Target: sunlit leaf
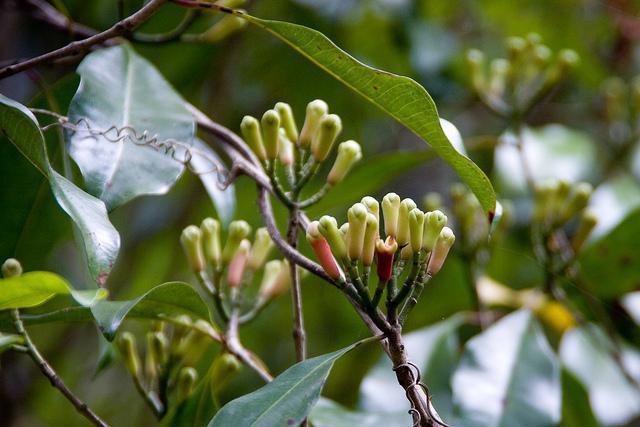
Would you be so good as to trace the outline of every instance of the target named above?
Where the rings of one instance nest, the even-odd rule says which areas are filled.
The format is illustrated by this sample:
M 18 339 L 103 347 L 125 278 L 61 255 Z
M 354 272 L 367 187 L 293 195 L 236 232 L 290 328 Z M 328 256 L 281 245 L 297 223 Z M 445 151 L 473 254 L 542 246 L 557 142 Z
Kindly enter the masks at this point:
M 505 426 L 515 427 L 554 426 L 560 421 L 561 399 L 560 365 L 535 318 L 529 311 L 521 310 L 507 316 L 479 335 L 467 342 L 460 364 L 454 374 L 452 382 L 455 411 L 458 418 L 453 424 L 460 427 Z
M 139 55 L 127 43 L 109 48 L 97 50 L 86 57 L 78 67 L 81 83 L 69 107 L 69 121 L 78 125 L 79 131 L 67 131 L 69 153 L 78 165 L 84 177 L 88 192 L 104 201 L 109 211 L 140 195 L 147 194 L 165 194 L 183 172 L 184 149 L 178 149 L 174 160 L 174 152 L 163 147 L 157 149 L 141 143 L 153 139 L 159 142 L 179 143 L 186 144 L 192 140 L 195 129 L 194 119 L 185 107 L 185 102 L 171 87 L 153 65 Z M 88 127 L 97 131 L 106 131 L 112 128 L 106 137 L 83 130 Z M 112 141 L 118 133 L 114 126 L 121 130 L 119 136 L 129 136 L 116 142 Z M 137 139 L 146 134 L 143 142 Z

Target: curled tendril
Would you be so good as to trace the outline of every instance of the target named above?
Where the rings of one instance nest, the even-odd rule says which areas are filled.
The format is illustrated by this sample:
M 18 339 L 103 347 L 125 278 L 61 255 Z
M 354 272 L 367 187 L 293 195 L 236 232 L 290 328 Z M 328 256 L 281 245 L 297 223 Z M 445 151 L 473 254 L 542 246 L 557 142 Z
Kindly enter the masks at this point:
M 414 364 L 410 362 L 406 362 L 393 368 L 394 371 L 404 368 L 408 369 L 411 371 L 415 381 L 405 390 L 406 395 L 412 406 L 408 412 L 412 417 L 414 421 L 413 427 L 420 426 L 421 416 L 410 397 L 409 394 L 412 389 L 416 387 L 421 387 L 426 396 L 426 408 L 429 415 L 433 422 L 443 427 L 452 427 L 442 421 L 441 421 L 437 415 L 432 410 L 431 395 L 427 386 L 421 380 L 421 373 L 419 368 Z
M 196 148 L 189 144 L 173 139 L 160 140 L 157 134 L 152 135 L 146 130 L 140 132 L 133 127 L 128 125 L 119 127 L 114 125 L 106 129 L 95 129 L 88 120 L 83 117 L 72 123 L 67 117 L 48 110 L 32 108 L 31 111 L 55 117 L 56 121 L 40 128 L 44 132 L 54 127 L 60 127 L 74 133 L 86 134 L 86 137 L 95 139 L 102 138 L 111 143 L 129 142 L 139 146 L 148 147 L 169 156 L 175 161 L 181 163 L 191 172 L 197 175 L 203 175 L 211 173 L 217 173 L 216 185 L 224 191 L 234 179 L 236 173 L 232 170 L 228 172 L 222 163 L 202 150 Z M 205 160 L 211 167 L 201 171 L 194 165 L 196 156 Z

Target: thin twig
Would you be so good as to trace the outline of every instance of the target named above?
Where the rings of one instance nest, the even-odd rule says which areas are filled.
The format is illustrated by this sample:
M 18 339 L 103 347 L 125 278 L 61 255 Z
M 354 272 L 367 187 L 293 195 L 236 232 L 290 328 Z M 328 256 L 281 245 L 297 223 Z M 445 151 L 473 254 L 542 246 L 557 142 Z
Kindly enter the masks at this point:
M 294 322 L 293 335 L 295 346 L 297 361 L 301 361 L 306 359 L 306 341 L 300 284 L 300 279 L 297 264 L 293 263 L 289 263 L 291 282 L 291 290 L 293 317 Z M 292 248 L 296 249 L 297 245 L 298 227 L 297 223 L 298 219 L 298 213 L 296 208 L 292 208 L 289 212 L 289 217 L 287 233 L 287 241 Z

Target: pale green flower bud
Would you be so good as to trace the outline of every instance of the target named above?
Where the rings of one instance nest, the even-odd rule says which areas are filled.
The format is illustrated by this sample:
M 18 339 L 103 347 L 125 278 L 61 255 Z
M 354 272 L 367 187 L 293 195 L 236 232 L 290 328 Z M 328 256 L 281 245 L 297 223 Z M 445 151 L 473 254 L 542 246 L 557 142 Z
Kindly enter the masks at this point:
M 190 225 L 183 230 L 180 240 L 186 257 L 190 266 L 194 272 L 198 273 L 204 270 L 204 260 L 202 252 L 202 232 L 196 225 Z
M 593 187 L 588 183 L 583 182 L 576 185 L 573 191 L 570 195 L 560 214 L 560 221 L 563 222 L 567 221 L 580 212 L 586 207 L 593 191 Z
M 250 243 L 247 239 L 243 239 L 240 243 L 236 252 L 230 261 L 227 274 L 227 285 L 232 288 L 240 286 L 245 270 L 246 265 L 251 247 Z
M 366 196 L 362 198 L 361 203 L 364 204 L 367 209 L 369 213 L 373 214 L 378 222 L 380 221 L 379 210 L 380 207 L 378 201 L 374 198 L 370 196 Z
M 398 226 L 397 237 L 398 245 L 402 247 L 408 244 L 410 240 L 409 215 L 410 211 L 416 208 L 415 202 L 411 198 L 407 198 L 401 201 L 399 210 L 398 219 Z
M 596 226 L 598 221 L 598 217 L 595 211 L 588 208 L 584 211 L 582 215 L 581 220 L 571 242 L 574 252 L 578 253 L 582 248 Z
M 547 46 L 543 45 L 539 45 L 534 48 L 533 54 L 533 58 L 539 66 L 543 66 L 548 65 L 552 54 L 551 50 Z
M 282 261 L 278 260 L 273 260 L 266 263 L 265 266 L 259 289 L 260 298 L 265 301 L 273 298 L 279 294 L 279 289 L 276 287 L 278 275 L 283 267 Z
M 279 130 L 279 141 L 278 156 L 280 161 L 283 165 L 288 166 L 292 165 L 294 160 L 293 144 L 286 135 L 285 131 L 281 127 Z
M 328 107 L 325 101 L 319 100 L 315 100 L 307 104 L 305 120 L 298 140 L 301 147 L 306 148 L 310 146 L 318 130 L 318 127 L 323 116 L 325 116 L 328 112 Z
M 479 50 L 475 49 L 470 49 L 467 53 L 466 57 L 467 63 L 470 69 L 471 81 L 473 89 L 478 93 L 484 92 L 486 84 L 485 79 L 484 69 L 485 57 L 483 53 Z
M 140 373 L 140 358 L 136 344 L 136 340 L 133 334 L 127 331 L 122 333 L 119 338 L 118 344 L 127 369 L 132 375 L 138 377 Z
M 342 125 L 340 117 L 334 114 L 329 114 L 322 118 L 318 127 L 318 130 L 312 142 L 311 151 L 316 161 L 321 162 L 325 160 L 329 154 L 337 137 L 342 129 Z
M 229 353 L 223 353 L 214 360 L 212 365 L 210 378 L 211 384 L 211 389 L 216 396 L 221 391 L 231 378 L 237 374 L 241 370 L 242 366 L 241 362 L 233 355 Z
M 510 37 L 506 39 L 507 50 L 508 48 L 510 58 L 516 58 L 526 49 L 527 43 L 524 38 L 518 37 Z
M 262 161 L 266 159 L 266 154 L 261 133 L 260 124 L 256 118 L 247 115 L 242 119 L 241 126 L 241 131 L 243 138 L 245 141 L 256 155 Z
M 401 202 L 399 196 L 395 193 L 389 193 L 385 195 L 382 201 L 382 207 L 385 231 L 385 234 L 394 238 L 395 239 L 397 235 L 398 218 L 400 206 Z
M 298 140 L 298 130 L 296 125 L 294 116 L 291 108 L 289 104 L 282 102 L 277 102 L 274 108 L 278 113 L 280 117 L 281 121 L 281 126 L 290 142 L 295 142 Z
M 202 237 L 205 259 L 214 269 L 218 269 L 221 265 L 221 254 L 220 231 L 220 223 L 216 220 L 212 218 L 205 218 L 202 222 L 200 228 L 202 233 Z
M 443 228 L 447 223 L 448 219 L 446 215 L 437 209 L 436 211 L 428 212 L 425 215 L 423 232 L 422 245 L 426 251 L 432 251 L 437 239 Z
M 433 276 L 439 272 L 447 256 L 450 249 L 455 241 L 455 236 L 452 230 L 445 226 L 440 233 L 432 252 L 427 269 L 427 274 Z
M 368 266 L 372 265 L 375 252 L 376 244 L 378 237 L 379 232 L 378 225 L 378 220 L 375 215 L 369 212 L 366 217 L 366 221 L 362 254 L 362 262 L 364 266 Z
M 558 57 L 558 63 L 562 70 L 566 71 L 572 68 L 575 68 L 580 61 L 580 57 L 574 50 L 568 49 L 564 49 L 559 52 Z
M 227 240 L 223 250 L 222 257 L 223 263 L 226 264 L 231 261 L 237 250 L 242 240 L 246 238 L 251 233 L 251 228 L 247 222 L 243 220 L 238 220 L 236 221 L 232 221 L 229 226 L 229 230 Z
M 425 213 L 416 208 L 411 211 L 409 215 L 410 235 L 410 244 L 413 251 L 415 253 L 419 252 L 422 248 L 423 244 L 423 234 L 425 217 Z
M 3 277 L 6 278 L 14 277 L 22 275 L 23 270 L 21 265 L 19 261 L 14 258 L 8 258 L 2 265 L 1 269 Z
M 262 227 L 257 229 L 255 235 L 254 242 L 247 264 L 248 268 L 254 271 L 258 270 L 264 263 L 274 245 L 272 240 L 266 228 Z
M 511 70 L 511 66 L 509 62 L 505 59 L 501 58 L 497 58 L 492 60 L 490 64 L 490 74 L 489 89 L 490 93 L 496 96 L 501 96 L 504 94 L 506 85 L 507 77 Z
M 177 400 L 180 402 L 188 398 L 191 394 L 195 388 L 198 378 L 198 374 L 196 370 L 192 367 L 184 367 L 180 369 L 178 376 L 176 390 L 177 388 Z
M 368 213 L 366 207 L 361 203 L 356 203 L 348 210 L 347 215 L 349 223 L 348 242 L 348 255 L 351 260 L 359 260 L 362 254 L 367 215 Z
M 319 219 L 318 230 L 326 239 L 336 259 L 343 260 L 346 258 L 347 254 L 346 246 L 342 236 L 338 228 L 336 219 L 333 217 L 325 215 Z
M 327 177 L 327 183 L 332 186 L 333 186 L 342 181 L 353 166 L 356 163 L 362 158 L 361 146 L 356 141 L 350 140 L 340 144 L 338 148 L 338 153 L 332 168 Z
M 267 160 L 274 160 L 278 157 L 279 145 L 279 138 L 280 118 L 278 114 L 275 110 L 267 110 L 261 118 L 262 136 Z

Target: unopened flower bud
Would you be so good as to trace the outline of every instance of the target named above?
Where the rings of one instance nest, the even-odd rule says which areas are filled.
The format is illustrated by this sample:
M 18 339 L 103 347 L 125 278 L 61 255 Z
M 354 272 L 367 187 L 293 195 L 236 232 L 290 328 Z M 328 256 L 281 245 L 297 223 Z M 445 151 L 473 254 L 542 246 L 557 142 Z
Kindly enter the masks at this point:
M 340 117 L 335 114 L 329 114 L 322 118 L 318 127 L 318 130 L 312 142 L 311 149 L 313 156 L 317 162 L 321 162 L 325 160 L 329 154 L 337 137 L 342 129 L 342 125 Z
M 278 296 L 286 292 L 290 289 L 291 283 L 290 265 L 288 259 L 283 259 L 281 262 L 281 268 L 276 277 L 274 284 L 274 296 Z M 299 268 L 298 271 L 299 274 Z
M 175 351 L 175 355 L 181 357 L 184 365 L 191 366 L 195 364 L 200 358 L 208 346 L 208 339 L 206 335 L 198 329 L 206 330 L 211 328 L 211 325 L 207 322 L 199 318 L 194 324 L 197 329 L 190 329 L 177 344 Z
M 286 135 L 285 131 L 280 127 L 279 134 L 279 141 L 278 156 L 281 163 L 286 166 L 292 166 L 294 159 L 293 144 Z
M 410 236 L 410 242 L 411 248 L 414 253 L 418 253 L 422 249 L 423 243 L 423 235 L 424 227 L 425 213 L 419 209 L 415 208 L 409 214 Z
M 549 47 L 541 44 L 541 45 L 536 46 L 533 52 L 533 58 L 536 63 L 540 66 L 546 66 L 549 62 L 551 58 L 552 53 Z
M 6 278 L 14 277 L 22 275 L 23 270 L 20 263 L 17 259 L 13 258 L 8 258 L 2 265 L 1 269 L 3 277 Z
M 266 301 L 271 299 L 275 297 L 277 292 L 275 286 L 276 280 L 282 268 L 282 262 L 279 260 L 273 260 L 266 263 L 263 270 L 263 274 L 260 285 L 259 290 L 259 294 L 261 298 Z
M 214 359 L 210 375 L 211 389 L 214 395 L 216 395 L 221 391 L 231 378 L 232 378 L 241 370 L 242 366 L 241 362 L 233 355 L 229 353 L 224 353 Z
M 584 244 L 587 240 L 591 234 L 596 225 L 597 225 L 598 219 L 596 212 L 590 209 L 585 209 L 582 215 L 580 222 L 576 231 L 571 241 L 574 252 L 579 252 L 583 248 Z
M 251 270 L 256 271 L 263 265 L 274 244 L 266 228 L 262 227 L 256 230 L 254 241 L 247 265 Z
M 228 286 L 232 288 L 239 286 L 241 284 L 251 246 L 250 242 L 246 239 L 243 239 L 240 244 L 229 265 L 227 279 Z
M 559 52 L 558 57 L 558 61 L 559 65 L 563 71 L 568 70 L 575 67 L 579 63 L 580 59 L 579 55 L 573 50 L 569 49 L 564 49 Z
M 564 180 L 559 180 L 555 189 L 555 193 L 552 197 L 550 201 L 550 210 L 553 216 L 555 221 L 559 216 L 571 190 L 571 185 L 568 181 Z
M 266 153 L 261 134 L 260 124 L 256 118 L 247 115 L 242 119 L 241 126 L 241 131 L 243 138 L 245 141 L 256 155 L 262 161 L 266 159 Z
M 162 332 L 157 331 L 153 332 L 149 339 L 148 346 L 149 351 L 152 353 L 154 358 L 157 363 L 161 365 L 167 362 L 168 358 L 169 343 L 166 335 Z
M 362 254 L 366 224 L 367 213 L 368 214 L 366 207 L 361 203 L 356 203 L 348 210 L 347 215 L 349 223 L 348 252 L 349 259 L 354 260 L 359 260 Z
M 285 133 L 287 138 L 293 143 L 297 142 L 298 138 L 298 130 L 296 125 L 294 116 L 291 108 L 289 104 L 282 102 L 277 102 L 274 108 L 278 113 L 280 117 L 281 122 L 281 126 Z
M 440 233 L 432 252 L 427 269 L 427 273 L 431 276 L 436 275 L 440 270 L 447 256 L 450 249 L 455 241 L 455 237 L 453 231 L 448 227 L 444 227 Z
M 505 59 L 501 58 L 497 58 L 492 60 L 490 64 L 490 72 L 489 91 L 495 96 L 502 96 L 505 90 L 507 78 L 511 70 L 510 62 Z
M 325 101 L 319 100 L 315 100 L 307 104 L 305 120 L 298 140 L 301 147 L 306 148 L 310 146 L 318 130 L 318 127 L 323 116 L 325 116 L 328 112 L 328 107 Z
M 275 110 L 267 110 L 262 117 L 261 122 L 263 142 L 267 160 L 274 160 L 278 157 L 279 145 L 279 138 L 280 118 L 278 114 Z
M 349 140 L 340 144 L 338 148 L 338 153 L 333 166 L 327 177 L 327 183 L 332 186 L 342 181 L 353 166 L 356 163 L 362 158 L 361 148 L 359 144 L 353 140 Z
M 222 257 L 223 263 L 226 264 L 231 261 L 231 259 L 234 255 L 243 239 L 247 238 L 251 231 L 251 228 L 247 222 L 243 220 L 238 220 L 230 222 L 227 240 L 223 250 Z
M 385 283 L 389 281 L 392 275 L 394 255 L 398 249 L 398 245 L 393 237 L 389 236 L 386 240 L 378 239 L 376 243 L 377 269 L 377 273 L 381 283 Z
M 221 265 L 221 254 L 220 231 L 220 223 L 216 220 L 212 218 L 205 218 L 202 222 L 200 227 L 202 235 L 204 254 L 206 260 L 214 269 L 218 269 Z
M 521 37 L 509 37 L 506 41 L 507 48 L 509 52 L 509 56 L 513 59 L 518 57 L 526 48 L 527 42 Z
M 414 252 L 410 244 L 405 245 L 400 251 L 400 255 L 401 259 L 406 261 L 411 260 L 412 257 Z
M 385 231 L 385 234 L 394 238 L 395 239 L 397 235 L 398 218 L 399 214 L 400 205 L 401 201 L 398 195 L 394 193 L 389 193 L 385 195 L 382 201 L 382 207 Z
M 139 376 L 140 372 L 140 358 L 136 344 L 135 338 L 133 334 L 127 331 L 122 333 L 119 338 L 118 343 L 123 358 L 128 371 L 134 376 Z
M 374 198 L 370 196 L 366 196 L 362 198 L 361 203 L 364 204 L 367 209 L 369 213 L 373 214 L 378 222 L 380 221 L 379 210 L 379 205 L 378 201 Z
M 401 201 L 399 210 L 398 221 L 397 241 L 399 246 L 402 247 L 408 244 L 410 239 L 409 216 L 410 211 L 416 208 L 415 202 L 411 198 L 407 198 Z
M 484 54 L 480 50 L 474 49 L 470 49 L 467 53 L 466 57 L 467 63 L 470 69 L 471 81 L 473 89 L 478 93 L 484 92 L 485 86 L 485 76 L 483 68 L 485 60 Z
M 318 220 L 318 230 L 326 239 L 336 259 L 341 260 L 345 259 L 347 255 L 346 246 L 343 237 L 338 229 L 336 219 L 333 217 L 325 215 Z
M 180 240 L 186 257 L 190 266 L 194 272 L 198 273 L 204 270 L 204 261 L 202 251 L 202 232 L 196 225 L 190 225 L 183 230 Z
M 535 32 L 531 32 L 526 35 L 526 39 L 528 46 L 533 47 L 534 47 L 542 42 L 542 38 L 540 34 Z
M 565 204 L 560 215 L 561 222 L 567 221 L 577 214 L 581 212 L 587 205 L 593 191 L 593 187 L 588 183 L 584 182 L 577 184 Z
M 545 182 L 535 185 L 535 199 L 533 213 L 533 220 L 536 222 L 544 222 L 548 218 L 550 211 L 553 199 L 557 190 L 557 182 Z
M 180 402 L 188 398 L 191 394 L 195 388 L 196 383 L 198 378 L 198 374 L 196 370 L 192 367 L 183 367 L 179 372 L 178 376 L 176 390 L 177 388 L 177 400 Z
M 370 266 L 372 265 L 375 252 L 375 245 L 378 238 L 379 231 L 378 224 L 378 220 L 375 215 L 369 212 L 366 217 L 366 221 L 362 254 L 362 262 L 364 266 Z
M 331 249 L 324 236 L 319 231 L 319 221 L 313 221 L 307 226 L 306 233 L 306 237 L 314 252 L 320 264 L 328 275 L 334 279 L 340 278 L 342 274 L 332 253 Z
M 446 215 L 438 210 L 425 213 L 422 244 L 425 251 L 432 251 L 440 233 L 444 226 L 446 226 L 448 219 Z

